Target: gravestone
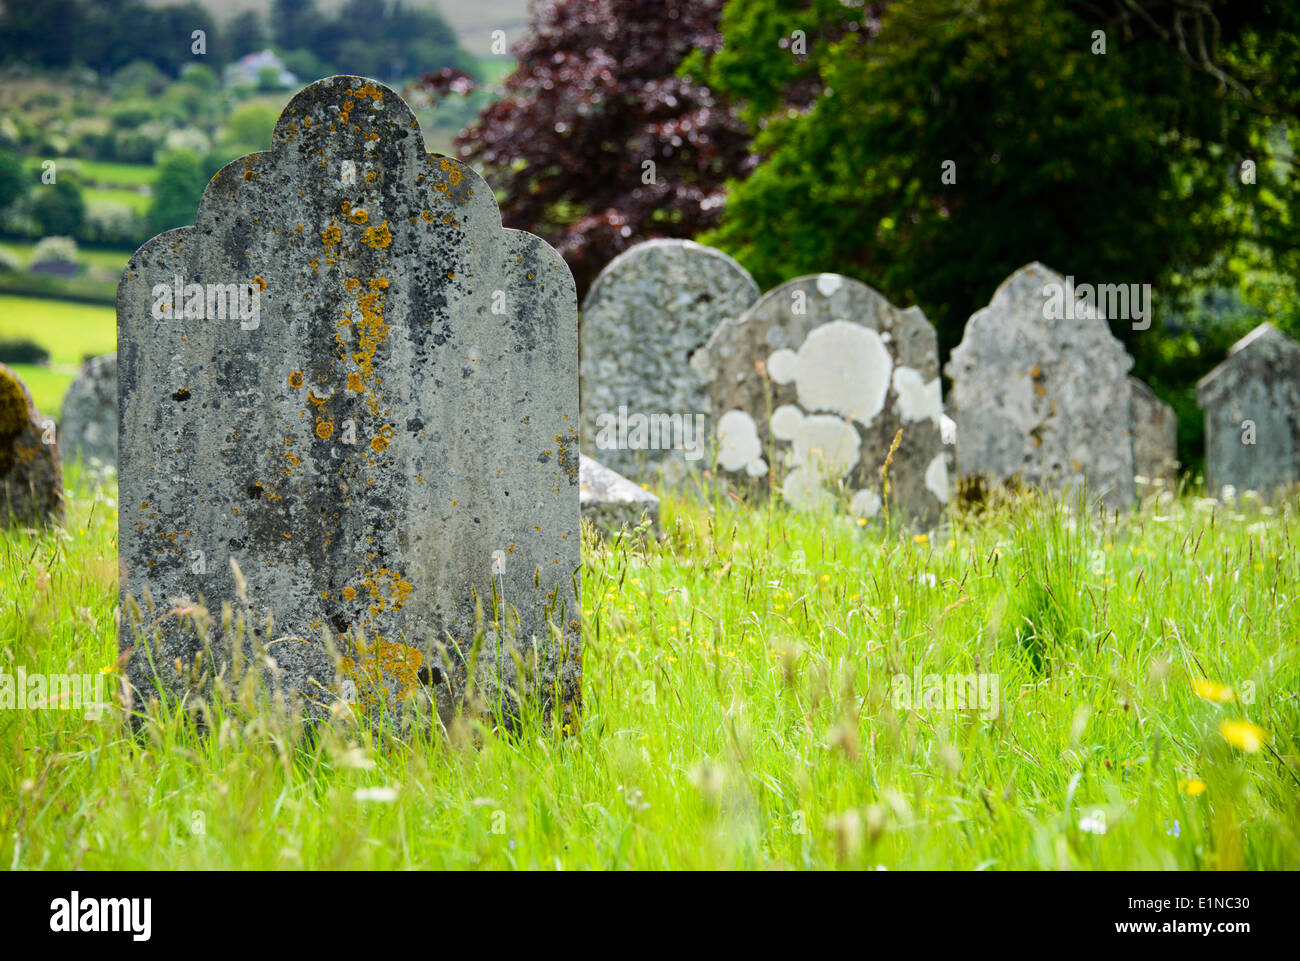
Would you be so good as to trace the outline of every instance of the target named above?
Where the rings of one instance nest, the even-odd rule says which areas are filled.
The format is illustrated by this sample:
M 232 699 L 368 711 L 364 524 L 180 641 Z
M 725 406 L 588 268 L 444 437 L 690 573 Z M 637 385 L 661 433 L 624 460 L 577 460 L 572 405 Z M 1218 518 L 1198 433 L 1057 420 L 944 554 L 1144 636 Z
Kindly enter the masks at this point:
M 1066 289 L 1064 277 L 1035 262 L 1015 272 L 999 286 L 990 304 L 973 314 L 945 369 L 953 382 L 952 396 L 957 426 L 957 462 L 960 475 L 1057 490 L 1086 482 L 1090 493 L 1114 508 L 1131 506 L 1134 496 L 1134 467 L 1128 371 L 1133 362 L 1102 317 L 1080 305 L 1060 319 L 1047 319 L 1047 303 Z
M 307 714 L 319 715 L 341 696 L 367 707 L 433 703 L 444 720 L 459 709 L 471 681 L 484 704 L 500 703 L 509 723 L 527 687 L 577 708 L 579 693 L 578 575 L 580 552 L 576 295 L 570 271 L 556 252 L 532 234 L 503 228 L 492 191 L 470 167 L 427 153 L 413 112 L 394 91 L 361 78 L 341 76 L 314 82 L 289 101 L 275 127 L 270 149 L 229 163 L 207 185 L 193 226 L 167 231 L 141 246 L 124 271 L 118 295 L 120 546 L 123 610 L 133 614 L 128 597 L 143 603 L 146 644 L 124 617 L 120 645 L 132 651 L 126 672 L 139 697 L 189 690 L 201 644 L 182 618 L 161 615 L 186 601 L 234 602 L 269 655 L 263 678 L 298 696 Z M 332 639 L 346 656 L 336 663 L 326 649 Z
M 63 480 L 55 422 L 38 411 L 25 384 L 11 368 L 0 363 L 0 529 L 14 523 L 23 526 L 34 527 L 63 519 Z
M 614 258 L 598 275 L 584 299 L 581 321 L 582 444 L 610 468 L 638 480 L 678 481 L 690 466 L 704 465 L 708 402 L 707 392 L 689 363 L 690 356 L 706 342 L 720 321 L 738 316 L 759 297 L 759 289 L 746 270 L 723 252 L 685 240 L 652 240 L 638 244 Z
M 757 492 L 768 486 L 769 450 L 777 453 L 776 481 L 787 501 L 797 508 L 814 508 L 826 502 L 834 488 L 846 486 L 852 512 L 867 518 L 882 513 L 882 468 L 898 430 L 903 434 L 888 471 L 890 509 L 922 527 L 936 524 L 951 493 L 941 434 L 942 403 L 935 331 L 917 306 L 900 311 L 869 286 L 833 273 L 797 278 L 773 289 L 736 320 L 723 321 L 693 362 L 708 386 L 718 445 L 718 470 L 731 481 Z
M 1161 400 L 1146 383 L 1130 376 L 1132 429 L 1135 473 L 1137 477 L 1144 478 L 1147 486 L 1159 486 L 1171 491 L 1175 488 L 1177 480 L 1177 417 L 1172 407 Z
M 1206 456 L 1206 491 L 1216 497 L 1226 485 L 1239 491 L 1252 490 L 1267 496 L 1300 480 L 1300 344 L 1266 321 L 1235 344 L 1224 361 L 1198 383 L 1198 404 L 1205 412 Z
M 61 440 L 65 455 L 70 458 L 79 457 L 88 462 L 93 458 L 115 467 L 117 456 L 117 358 L 114 353 L 87 360 L 65 395 L 62 407 Z
M 611 469 L 582 453 L 580 457 L 580 502 L 582 516 L 602 532 L 615 533 L 624 528 L 631 530 L 641 524 L 643 515 L 648 517 L 653 531 L 657 533 L 659 529 L 659 498 Z

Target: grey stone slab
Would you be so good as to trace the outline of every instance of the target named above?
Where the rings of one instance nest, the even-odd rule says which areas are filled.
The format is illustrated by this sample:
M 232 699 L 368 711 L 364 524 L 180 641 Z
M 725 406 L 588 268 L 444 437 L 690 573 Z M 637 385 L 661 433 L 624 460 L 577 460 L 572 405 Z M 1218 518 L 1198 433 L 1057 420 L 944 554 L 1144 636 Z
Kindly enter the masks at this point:
M 1150 487 L 1158 486 L 1171 491 L 1175 489 L 1179 464 L 1177 458 L 1177 417 L 1172 407 L 1161 400 L 1146 383 L 1130 376 L 1132 429 L 1135 472 Z
M 954 382 L 951 394 L 957 425 L 957 461 L 959 474 L 1003 483 L 1012 480 L 1041 489 L 1060 490 L 1086 483 L 1089 492 L 1114 508 L 1131 506 L 1135 497 L 1129 373 L 1133 362 L 1102 316 L 1079 309 L 1062 319 L 1047 319 L 1050 286 L 1063 291 L 1066 279 L 1037 262 L 1017 270 L 997 289 L 990 304 L 973 314 L 945 369 Z
M 637 245 L 619 255 L 601 271 L 584 299 L 581 320 L 582 445 L 609 466 L 635 480 L 677 482 L 694 466 L 703 466 L 708 394 L 688 359 L 704 345 L 721 320 L 737 317 L 757 300 L 760 290 L 746 270 L 723 252 L 685 240 L 652 240 Z
M 771 471 L 786 500 L 797 508 L 816 508 L 843 486 L 853 512 L 871 518 L 881 513 L 883 494 L 880 472 L 899 429 L 903 433 L 888 474 L 893 515 L 924 527 L 936 524 L 951 493 L 941 434 L 942 402 L 935 331 L 919 308 L 897 309 L 871 287 L 836 273 L 798 278 L 774 288 L 736 321 L 724 321 L 693 361 L 709 388 L 721 474 L 757 493 L 767 488 Z
M 35 528 L 63 518 L 63 481 L 57 429 L 54 421 L 38 412 L 25 384 L 11 368 L 0 363 L 0 528 L 15 524 Z
M 1206 490 L 1215 497 L 1228 485 L 1240 493 L 1250 489 L 1268 497 L 1300 480 L 1300 344 L 1266 321 L 1234 345 L 1226 359 L 1198 383 L 1198 403 L 1205 412 L 1206 455 Z
M 115 467 L 117 459 L 118 410 L 117 403 L 117 355 L 109 354 L 88 360 L 66 392 L 62 406 L 61 441 L 65 454 L 69 459 L 79 457 L 86 462 L 96 459 L 106 465 Z
M 655 534 L 659 531 L 659 498 L 611 469 L 582 453 L 580 457 L 580 500 L 582 516 L 602 532 L 615 533 L 623 529 L 633 529 L 642 523 L 643 517 L 648 517 Z
M 537 236 L 503 228 L 493 193 L 472 168 L 426 151 L 417 120 L 397 93 L 363 78 L 338 76 L 312 83 L 286 104 L 268 150 L 229 163 L 207 184 L 194 225 L 165 232 L 140 247 L 125 269 L 118 291 L 120 550 L 124 611 L 144 603 L 145 644 L 125 617 L 119 641 L 131 652 L 126 673 L 139 698 L 189 690 L 201 644 L 183 617 L 162 616 L 174 604 L 203 599 L 211 610 L 232 601 L 273 659 L 263 674 L 318 714 L 342 697 L 377 710 L 409 700 L 435 704 L 443 719 L 459 708 L 471 679 L 488 705 L 499 695 L 509 718 L 525 688 L 553 693 L 569 706 L 578 704 L 580 542 L 576 294 L 569 269 Z M 478 602 L 488 618 L 475 678 L 469 676 Z M 327 637 L 346 638 L 341 672 L 327 652 Z M 246 579 L 246 603 L 232 561 Z

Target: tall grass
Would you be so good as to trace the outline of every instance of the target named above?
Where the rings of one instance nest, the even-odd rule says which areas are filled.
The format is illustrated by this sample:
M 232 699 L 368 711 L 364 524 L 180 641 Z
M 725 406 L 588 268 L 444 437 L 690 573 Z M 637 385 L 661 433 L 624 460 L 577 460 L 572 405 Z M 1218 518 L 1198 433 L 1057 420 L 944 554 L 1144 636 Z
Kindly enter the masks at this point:
M 251 686 L 204 708 L 205 736 L 185 710 L 160 711 L 132 734 L 118 711 L 94 722 L 71 710 L 0 710 L 0 864 L 12 868 L 827 868 L 1300 868 L 1300 724 L 1295 499 L 1276 510 L 1183 497 L 1117 517 L 1027 495 L 994 510 L 960 516 L 931 536 L 887 535 L 834 514 L 800 515 L 778 506 L 667 499 L 663 539 L 584 540 L 584 715 L 569 735 L 532 723 L 510 738 L 470 727 L 380 736 L 340 712 L 311 736 L 272 713 L 257 711 Z M 75 673 L 115 671 L 115 490 L 95 490 L 73 469 L 66 526 L 40 534 L 10 530 L 1 547 L 0 669 Z M 998 711 L 900 704 L 894 693 L 919 670 L 924 675 L 981 674 L 998 680 Z

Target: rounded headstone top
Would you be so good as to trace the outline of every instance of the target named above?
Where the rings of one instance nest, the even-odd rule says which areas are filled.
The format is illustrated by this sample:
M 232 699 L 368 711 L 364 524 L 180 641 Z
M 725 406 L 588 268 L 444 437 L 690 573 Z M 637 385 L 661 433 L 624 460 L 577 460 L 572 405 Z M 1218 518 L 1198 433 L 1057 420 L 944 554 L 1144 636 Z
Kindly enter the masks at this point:
M 749 292 L 748 302 L 752 303 L 760 294 L 759 287 L 747 270 L 731 256 L 722 251 L 689 240 L 666 238 L 658 238 L 640 242 L 614 257 L 600 272 L 592 283 L 582 304 L 583 314 L 610 294 L 604 287 L 613 280 L 629 274 L 633 276 L 661 271 L 666 267 L 678 266 L 698 271 L 701 258 L 712 262 L 720 275 L 730 275 L 730 284 L 739 290 Z

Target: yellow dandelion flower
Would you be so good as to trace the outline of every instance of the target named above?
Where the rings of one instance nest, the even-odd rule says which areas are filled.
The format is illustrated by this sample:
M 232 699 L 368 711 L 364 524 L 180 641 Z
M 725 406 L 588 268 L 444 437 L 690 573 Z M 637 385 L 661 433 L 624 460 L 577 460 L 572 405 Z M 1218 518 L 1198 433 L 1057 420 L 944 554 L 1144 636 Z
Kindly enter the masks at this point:
M 1221 704 L 1235 700 L 1235 692 L 1231 687 L 1202 678 L 1192 678 L 1190 683 L 1195 694 L 1203 699 Z
M 928 535 L 923 533 L 917 533 L 919 534 L 914 534 L 912 539 L 916 543 L 926 543 L 928 540 Z
M 1206 783 L 1198 779 L 1180 780 L 1179 785 L 1180 790 L 1188 796 L 1193 797 L 1197 796 L 1206 790 Z
M 863 526 L 867 523 L 866 519 L 862 517 L 857 517 L 857 522 L 858 526 Z
M 1224 720 L 1219 727 L 1219 732 L 1228 743 L 1248 753 L 1257 753 L 1269 736 L 1265 730 L 1246 720 Z

